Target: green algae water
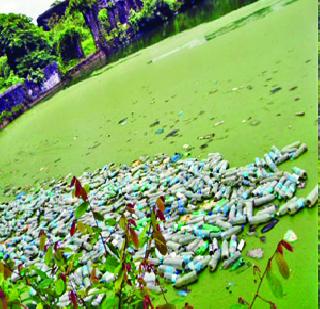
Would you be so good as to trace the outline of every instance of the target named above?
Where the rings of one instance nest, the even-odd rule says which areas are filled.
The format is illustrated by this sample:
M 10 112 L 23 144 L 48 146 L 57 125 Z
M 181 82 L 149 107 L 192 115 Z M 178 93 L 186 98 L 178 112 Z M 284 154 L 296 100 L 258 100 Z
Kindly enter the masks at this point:
M 296 165 L 308 171 L 308 187 L 299 194 L 304 195 L 317 183 L 317 111 L 316 107 L 317 75 L 316 28 L 317 4 L 310 0 L 261 0 L 224 16 L 214 21 L 204 23 L 146 48 L 93 73 L 91 77 L 58 93 L 52 98 L 30 110 L 0 133 L 0 183 L 1 191 L 8 187 L 35 184 L 46 179 L 63 176 L 69 173 L 79 175 L 85 170 L 92 170 L 110 162 L 128 163 L 142 155 L 153 155 L 160 152 L 168 153 L 183 152 L 183 144 L 192 145 L 191 156 L 204 157 L 210 152 L 220 152 L 233 166 L 244 165 L 266 152 L 274 144 L 281 147 L 295 140 L 307 142 L 309 151 L 297 160 L 285 164 L 284 168 L 290 168 Z M 278 241 L 289 228 L 299 236 L 294 245 L 295 252 L 285 255 L 292 271 L 292 277 L 287 281 L 282 280 L 285 296 L 281 299 L 274 299 L 266 283 L 262 286 L 262 295 L 275 301 L 279 308 L 317 308 L 317 211 L 314 207 L 293 217 L 284 217 L 274 229 L 266 234 L 266 244 L 255 237 L 247 237 L 247 249 L 263 248 L 265 255 L 261 261 L 250 260 L 263 268 Z M 180 306 L 187 302 L 198 308 L 227 308 L 236 303 L 239 295 L 250 301 L 255 287 L 251 270 L 245 270 L 239 273 L 226 270 L 219 270 L 212 274 L 206 271 L 200 274 L 198 283 L 190 286 L 191 292 L 185 297 L 180 296 L 169 285 L 167 298 Z M 214 134 L 212 141 L 205 144 L 199 137 Z M 257 302 L 256 308 L 265 308 L 265 303 Z M 305 111 L 305 116 L 297 117 L 296 112 Z
M 185 30 L 192 28 L 203 23 L 210 22 L 219 18 L 234 10 L 238 9 L 244 6 L 257 1 L 258 0 L 203 0 L 197 2 L 197 4 L 192 6 L 165 22 L 159 27 L 145 31 L 129 45 L 124 48 L 111 57 L 111 61 L 127 56 L 148 46 L 156 43 L 166 38 L 180 33 Z

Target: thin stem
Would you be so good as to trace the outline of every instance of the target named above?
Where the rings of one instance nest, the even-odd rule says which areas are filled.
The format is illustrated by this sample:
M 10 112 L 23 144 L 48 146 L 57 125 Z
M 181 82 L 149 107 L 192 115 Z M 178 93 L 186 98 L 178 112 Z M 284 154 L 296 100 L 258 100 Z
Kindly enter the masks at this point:
M 125 268 L 126 250 L 128 245 L 128 240 L 126 234 L 125 236 L 125 240 L 124 247 L 122 255 L 121 264 L 122 268 L 122 272 L 123 271 L 127 270 Z M 120 285 L 120 287 L 118 296 L 119 300 L 118 305 L 118 309 L 121 309 L 122 303 L 122 292 L 124 280 L 123 278 Z
M 119 260 L 118 258 L 107 246 L 101 232 L 99 232 L 99 237 L 103 245 L 105 253 L 105 257 L 106 256 L 109 254 L 110 254 L 116 258 L 118 260 Z M 89 208 L 93 218 L 94 218 L 94 213 L 92 209 L 91 205 L 88 200 Z M 96 224 L 96 227 L 99 228 L 99 224 L 98 220 L 94 219 Z
M 144 261 L 143 259 L 144 264 L 145 264 L 149 255 L 150 248 L 152 240 L 152 237 L 150 237 L 148 241 L 148 243 L 145 254 Z M 162 295 L 166 303 L 167 305 L 168 303 L 168 302 L 166 298 L 164 290 L 160 283 L 160 279 L 159 282 L 159 284 Z M 150 235 L 152 226 L 151 218 L 150 220 L 149 227 L 147 234 L 148 235 Z M 141 274 L 141 271 L 140 272 Z M 157 275 L 158 277 L 158 274 Z
M 260 281 L 258 287 L 254 296 L 249 306 L 249 309 L 251 309 L 257 298 L 259 297 L 261 298 L 259 294 L 260 289 L 262 285 L 264 279 L 266 275 L 268 269 L 274 257 L 277 252 L 277 249 L 276 249 L 272 256 L 268 259 L 268 262 L 266 267 L 261 277 L 260 276 Z
M 258 299 L 259 298 L 263 301 L 270 304 L 271 306 L 273 303 L 273 302 L 266 299 L 260 295 L 258 295 Z

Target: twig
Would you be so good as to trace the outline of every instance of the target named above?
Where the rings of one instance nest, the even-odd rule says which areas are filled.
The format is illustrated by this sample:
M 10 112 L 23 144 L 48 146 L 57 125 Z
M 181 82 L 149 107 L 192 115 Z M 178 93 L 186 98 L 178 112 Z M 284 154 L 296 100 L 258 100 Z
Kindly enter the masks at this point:
M 268 259 L 268 262 L 266 267 L 261 277 L 259 274 L 259 276 L 260 280 L 255 294 L 249 306 L 249 309 L 253 309 L 252 308 L 257 298 L 260 298 L 266 302 L 268 302 L 270 304 L 273 302 L 268 301 L 260 296 L 259 293 L 261 287 L 264 279 L 268 270 L 269 266 L 271 265 L 272 261 L 275 256 L 276 252 L 277 254 L 277 249 L 276 249 L 272 256 Z

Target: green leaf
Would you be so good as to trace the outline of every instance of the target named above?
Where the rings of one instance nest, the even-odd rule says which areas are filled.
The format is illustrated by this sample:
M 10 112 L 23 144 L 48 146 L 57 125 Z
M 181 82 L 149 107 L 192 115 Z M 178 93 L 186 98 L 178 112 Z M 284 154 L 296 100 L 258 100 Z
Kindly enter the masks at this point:
M 83 187 L 88 194 L 90 191 L 90 186 L 88 183 L 86 185 L 85 183 Z
M 48 279 L 48 278 L 47 274 L 38 268 L 34 267 L 35 268 L 31 268 L 40 276 L 41 281 L 42 280 Z
M 58 296 L 61 296 L 64 292 L 66 287 L 65 283 L 62 279 L 58 279 L 55 283 L 55 289 Z
M 53 282 L 53 280 L 51 279 L 46 279 L 42 281 L 41 281 L 39 285 L 38 286 L 39 289 L 46 289 L 50 287 L 50 286 Z
M 120 220 L 119 221 L 120 228 L 124 231 L 126 230 L 126 221 L 125 217 L 121 216 Z
M 111 226 L 115 226 L 117 222 L 115 219 L 111 218 L 106 220 L 105 219 L 105 224 Z
M 149 224 L 151 223 L 147 224 L 146 224 L 144 228 L 140 234 L 139 237 L 139 247 L 143 247 L 147 241 L 148 240 L 147 233 L 147 232 L 149 228 Z
M 50 266 L 53 256 L 53 251 L 52 247 L 49 247 L 45 254 L 44 259 L 45 264 L 48 266 Z
M 281 283 L 277 277 L 273 273 L 271 268 L 270 267 L 267 271 L 266 276 L 269 286 L 271 290 L 275 297 L 279 298 L 283 297 L 283 289 Z
M 88 202 L 85 202 L 83 203 L 76 208 L 75 213 L 75 218 L 78 219 L 82 217 L 86 212 L 88 208 L 89 204 Z
M 118 248 L 113 245 L 112 243 L 108 243 L 107 246 L 118 258 L 119 256 L 119 252 Z
M 9 300 L 10 302 L 13 301 L 18 300 L 20 295 L 19 296 L 19 292 L 16 288 L 12 287 L 10 290 L 9 296 Z
M 112 255 L 108 255 L 106 259 L 106 271 L 113 272 L 115 271 L 116 267 L 120 264 L 117 259 L 113 256 Z
M 275 257 L 278 267 L 280 273 L 284 279 L 289 279 L 290 275 L 290 271 L 287 263 L 284 258 L 284 257 L 281 253 L 277 252 Z
M 104 220 L 103 214 L 102 216 L 101 214 L 97 212 L 93 212 L 93 216 L 95 220 L 101 221 L 105 221 Z
M 101 304 L 101 308 L 104 309 L 115 308 L 117 304 L 117 298 L 115 297 L 110 297 L 106 296 Z
M 43 309 L 43 305 L 40 303 L 38 303 L 36 307 L 36 309 Z
M 117 280 L 115 282 L 115 294 L 118 294 L 121 288 L 122 283 L 124 278 L 124 272 L 122 268 L 121 268 L 120 272 L 119 272 Z

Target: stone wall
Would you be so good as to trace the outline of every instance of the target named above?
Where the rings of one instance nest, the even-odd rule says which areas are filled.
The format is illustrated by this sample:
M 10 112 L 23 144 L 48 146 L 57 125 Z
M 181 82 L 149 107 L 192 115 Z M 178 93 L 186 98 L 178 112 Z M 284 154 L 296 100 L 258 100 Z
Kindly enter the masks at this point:
M 60 73 L 59 72 L 57 63 L 54 62 L 49 65 L 43 70 L 44 76 L 43 82 L 41 84 L 37 84 L 33 82 L 26 81 L 22 84 L 18 84 L 11 87 L 0 95 L 0 128 L 2 128 L 15 119 L 25 111 L 38 102 L 46 96 L 50 94 L 58 88 L 62 86 Z

